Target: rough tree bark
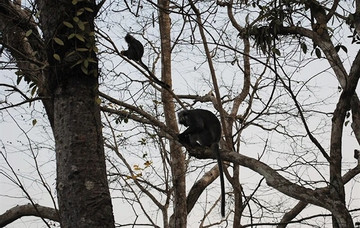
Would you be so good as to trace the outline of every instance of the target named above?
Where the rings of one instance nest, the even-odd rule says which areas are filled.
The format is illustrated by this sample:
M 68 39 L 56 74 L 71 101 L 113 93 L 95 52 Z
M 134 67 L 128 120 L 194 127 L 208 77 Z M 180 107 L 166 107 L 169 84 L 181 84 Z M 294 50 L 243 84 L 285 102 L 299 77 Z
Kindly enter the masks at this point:
M 37 0 L 40 12 L 40 20 L 45 42 L 49 65 L 50 86 L 54 103 L 54 127 L 57 167 L 57 188 L 61 222 L 62 227 L 114 227 L 111 200 L 106 175 L 105 161 L 99 105 L 96 101 L 98 94 L 98 88 L 97 59 L 94 47 L 94 38 L 91 34 L 94 30 L 94 20 L 96 9 L 95 1 L 78 1 L 76 5 L 69 1 Z M 87 53 L 68 54 L 80 48 L 88 49 Z M 64 25 L 65 21 L 73 24 L 73 27 Z M 77 34 L 74 38 L 68 39 L 73 34 Z M 59 42 L 56 38 L 60 39 L 63 43 Z M 60 60 L 54 56 L 59 55 Z M 88 60 L 87 65 L 84 60 Z
M 187 225 L 186 189 L 185 174 L 186 176 L 185 156 L 181 149 L 181 147 L 173 141 L 170 140 L 171 163 L 173 180 L 174 196 L 174 213 L 170 219 L 170 227 L 186 227 Z M 170 16 L 168 11 L 170 2 L 166 0 L 158 0 L 159 8 L 159 20 L 161 43 L 161 68 L 162 81 L 171 86 L 171 46 L 170 33 L 171 25 Z M 164 110 L 166 125 L 171 128 L 177 131 L 178 127 L 176 122 L 175 107 L 173 100 L 173 98 L 169 92 L 163 90 L 162 97 L 162 101 L 164 105 Z
M 54 0 L 37 0 L 36 3 L 40 13 L 40 26 L 43 36 L 42 38 L 37 31 L 37 26 L 28 11 L 8 0 L 3 0 L 0 5 L 0 29 L 5 38 L 1 41 L 15 59 L 26 80 L 36 84 L 48 116 L 55 138 L 57 170 L 57 191 L 60 215 L 60 222 L 62 227 L 114 227 L 114 221 L 111 200 L 106 176 L 105 161 L 99 105 L 97 101 L 98 93 L 98 69 L 94 33 L 94 21 L 96 9 L 95 0 L 80 1 Z M 33 30 L 29 36 L 29 30 Z

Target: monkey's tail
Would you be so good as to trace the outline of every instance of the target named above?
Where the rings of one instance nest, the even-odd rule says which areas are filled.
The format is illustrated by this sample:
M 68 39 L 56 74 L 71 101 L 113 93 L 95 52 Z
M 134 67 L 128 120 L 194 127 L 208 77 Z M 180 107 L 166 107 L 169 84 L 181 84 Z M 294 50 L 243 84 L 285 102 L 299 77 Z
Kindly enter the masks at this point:
M 170 86 L 158 79 L 149 69 L 142 61 L 141 58 L 139 62 L 140 64 L 148 73 L 155 83 L 166 89 L 169 89 L 170 87 Z
M 214 153 L 215 153 L 218 163 L 220 180 L 221 188 L 221 213 L 222 217 L 225 217 L 225 186 L 224 181 L 223 166 L 222 161 L 220 156 L 220 152 L 218 143 L 214 143 L 211 145 L 213 152 Z
M 167 84 L 159 80 L 140 59 L 139 64 L 148 72 L 150 77 L 154 80 L 154 82 L 161 86 L 161 87 L 165 89 L 177 100 L 181 107 L 185 110 L 187 110 L 187 108 L 179 98 L 174 93 L 171 89 L 171 87 Z

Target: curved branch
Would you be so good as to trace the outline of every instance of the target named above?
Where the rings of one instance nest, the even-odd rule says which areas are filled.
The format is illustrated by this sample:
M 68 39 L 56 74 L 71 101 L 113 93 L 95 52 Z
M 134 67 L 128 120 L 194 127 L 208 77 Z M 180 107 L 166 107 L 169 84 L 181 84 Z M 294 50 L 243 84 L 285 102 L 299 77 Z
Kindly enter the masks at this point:
M 308 204 L 307 202 L 303 201 L 299 201 L 298 203 L 293 209 L 286 213 L 285 214 L 281 220 L 280 225 L 277 227 L 280 228 L 285 228 L 287 224 L 299 214 Z M 344 185 L 354 178 L 354 177 L 360 173 L 360 163 L 358 163 L 357 166 L 356 166 L 343 175 L 342 180 L 342 181 L 344 184 Z
M 200 179 L 196 182 L 194 184 L 190 190 L 187 197 L 187 213 L 189 214 L 192 209 L 200 196 L 206 187 L 210 185 L 219 175 L 219 170 L 217 165 L 215 165 L 215 166 L 203 175 L 201 179 Z
M 335 13 L 339 3 L 339 0 L 334 0 L 334 2 L 331 8 L 326 16 L 326 21 L 328 22 L 332 17 Z
M 299 201 L 298 203 L 293 209 L 286 213 L 284 215 L 280 222 L 280 226 L 279 224 L 278 228 L 285 228 L 289 222 L 293 220 L 293 219 L 309 204 L 303 201 Z
M 35 208 L 33 204 L 27 204 L 25 205 L 18 205 L 8 210 L 0 216 L 0 227 L 3 227 L 22 217 L 27 216 L 35 216 L 40 217 L 45 219 L 49 219 L 56 222 L 60 222 L 57 211 L 55 209 L 35 204 Z
M 259 174 L 265 178 L 267 184 L 277 190 L 290 197 L 296 199 L 322 207 L 330 211 L 334 214 L 339 215 L 341 220 L 346 220 L 347 215 L 344 215 L 344 212 L 348 210 L 346 208 L 341 201 L 334 200 L 330 195 L 330 188 L 326 187 L 314 189 L 307 188 L 296 184 L 291 182 L 281 175 L 275 170 L 266 164 L 253 158 L 248 157 L 237 153 L 233 151 L 222 150 L 220 154 L 223 161 L 227 161 L 246 167 Z M 196 149 L 196 150 L 190 148 L 189 153 L 190 155 L 200 159 L 213 158 L 215 159 L 215 156 L 210 149 L 205 150 Z
M 352 118 L 353 122 L 351 125 L 352 128 L 354 132 L 356 138 L 359 144 L 360 144 L 360 102 L 356 92 L 355 92 L 351 99 L 351 101 L 350 106 L 351 104 Z M 354 80 L 353 78 L 358 76 L 360 72 L 360 53 L 359 51 L 352 65 L 349 76 L 350 80 Z M 355 82 L 350 82 L 350 84 L 353 83 Z

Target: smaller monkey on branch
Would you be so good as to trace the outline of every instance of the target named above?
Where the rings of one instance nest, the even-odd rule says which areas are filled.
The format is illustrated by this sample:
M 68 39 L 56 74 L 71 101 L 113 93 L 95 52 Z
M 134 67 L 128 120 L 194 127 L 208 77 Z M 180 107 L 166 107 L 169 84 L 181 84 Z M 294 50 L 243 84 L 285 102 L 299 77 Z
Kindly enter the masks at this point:
M 141 59 L 144 53 L 144 47 L 141 42 L 136 39 L 131 35 L 129 33 L 125 36 L 125 40 L 128 44 L 128 50 L 121 51 L 121 54 L 125 56 L 129 59 L 138 62 L 140 66 L 144 68 L 149 74 L 149 75 L 154 82 L 164 88 L 168 89 L 171 87 L 158 79 L 149 69 L 142 61 Z

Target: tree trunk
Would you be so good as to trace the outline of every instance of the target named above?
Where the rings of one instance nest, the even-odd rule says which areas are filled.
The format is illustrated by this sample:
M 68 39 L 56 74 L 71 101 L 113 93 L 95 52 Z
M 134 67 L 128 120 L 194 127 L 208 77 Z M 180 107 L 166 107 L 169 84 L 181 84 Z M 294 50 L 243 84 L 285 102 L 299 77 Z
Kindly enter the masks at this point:
M 69 80 L 68 87 L 57 89 L 54 100 L 55 104 L 55 131 L 54 131 L 56 146 L 57 174 L 57 188 L 62 227 L 114 227 L 114 222 L 112 216 L 112 208 L 106 175 L 106 171 L 101 128 L 99 107 L 95 102 L 95 94 L 93 90 L 93 83 L 87 83 L 88 76 L 80 77 L 77 75 L 73 75 L 72 80 Z
M 48 81 L 54 104 L 54 121 L 53 130 L 55 138 L 55 143 L 57 166 L 57 189 L 61 224 L 62 228 L 73 227 L 114 227 L 114 221 L 111 200 L 107 182 L 105 161 L 99 105 L 97 101 L 98 91 L 98 68 L 97 57 L 95 53 L 95 40 L 93 35 L 94 27 L 94 20 L 96 9 L 94 0 L 73 2 L 65 0 L 37 0 L 40 12 L 40 21 L 45 40 L 49 66 L 48 70 L 50 77 Z M 65 26 L 65 22 L 72 23 L 73 26 Z M 77 36 L 70 39 L 71 34 L 77 34 Z M 79 52 L 79 48 L 89 51 Z
M 186 173 L 185 156 L 180 147 L 174 141 L 170 141 L 171 163 L 173 180 L 174 196 L 174 213 L 170 219 L 170 227 L 187 227 L 187 217 L 186 194 L 186 188 L 185 177 Z M 159 7 L 159 21 L 161 41 L 161 48 L 162 72 L 161 70 L 162 79 L 166 84 L 171 86 L 171 49 L 170 30 L 171 26 L 169 12 L 169 1 L 165 0 L 158 0 Z M 178 129 L 176 121 L 175 110 L 175 106 L 173 100 L 173 98 L 169 92 L 163 90 L 162 97 L 162 101 L 164 105 L 166 125 L 173 129 Z

